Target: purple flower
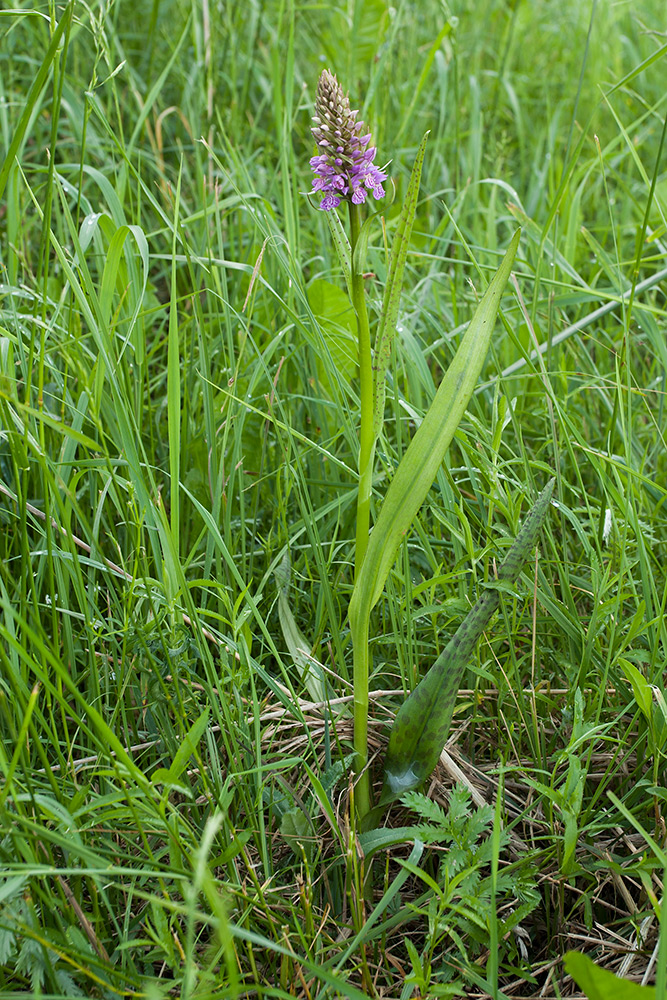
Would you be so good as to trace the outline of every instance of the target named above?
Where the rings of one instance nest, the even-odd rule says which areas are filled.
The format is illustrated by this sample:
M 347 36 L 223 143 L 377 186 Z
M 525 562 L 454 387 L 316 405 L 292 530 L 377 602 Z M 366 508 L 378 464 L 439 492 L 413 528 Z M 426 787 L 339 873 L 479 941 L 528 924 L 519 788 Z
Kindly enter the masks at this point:
M 382 185 L 388 176 L 373 163 L 377 147 L 369 146 L 371 134 L 361 134 L 365 129 L 364 121 L 357 121 L 358 110 L 350 110 L 349 96 L 345 95 L 335 75 L 324 69 L 320 77 L 317 90 L 315 124 L 312 131 L 318 147 L 318 155 L 311 158 L 310 163 L 314 173 L 313 191 L 323 191 L 324 197 L 320 205 L 321 210 L 330 210 L 337 207 L 343 199 L 358 205 L 364 202 L 369 190 L 377 200 L 383 198 L 385 193 Z

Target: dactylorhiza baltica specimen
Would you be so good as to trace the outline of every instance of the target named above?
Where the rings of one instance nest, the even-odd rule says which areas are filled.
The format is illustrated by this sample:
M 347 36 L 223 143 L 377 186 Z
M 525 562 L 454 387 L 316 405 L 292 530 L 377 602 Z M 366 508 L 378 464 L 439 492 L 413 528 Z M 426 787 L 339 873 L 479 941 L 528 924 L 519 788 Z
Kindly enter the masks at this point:
M 323 210 L 330 210 L 337 207 L 343 199 L 358 205 L 364 202 L 369 191 L 379 200 L 386 194 L 382 185 L 388 176 L 373 163 L 377 148 L 369 145 L 371 138 L 370 132 L 363 134 L 366 127 L 363 121 L 357 120 L 358 110 L 351 110 L 349 98 L 343 91 L 335 76 L 328 70 L 323 70 L 319 79 L 317 90 L 315 124 L 312 131 L 318 147 L 318 155 L 311 158 L 310 164 L 314 172 L 313 191 L 322 191 L 325 195 L 319 207 Z
M 314 173 L 313 190 L 322 192 L 321 210 L 330 211 L 346 200 L 349 214 L 349 242 L 345 237 L 335 211 L 327 217 L 357 320 L 359 395 L 358 483 L 354 563 L 354 586 L 348 610 L 353 654 L 355 780 L 354 801 L 357 817 L 367 829 L 377 822 L 384 808 L 407 791 L 415 789 L 429 776 L 441 753 L 448 734 L 458 686 L 467 661 L 499 602 L 498 589 L 485 590 L 445 649 L 400 709 L 388 745 L 383 790 L 378 808 L 372 809 L 368 753 L 369 681 L 371 675 L 370 620 L 397 555 L 440 468 L 483 367 L 503 293 L 517 250 L 520 232 L 516 232 L 498 270 L 481 299 L 430 406 L 394 472 L 374 527 L 370 530 L 375 448 L 384 420 L 385 379 L 396 332 L 400 298 L 410 236 L 417 209 L 420 180 L 428 133 L 420 144 L 395 229 L 388 265 L 388 273 L 373 351 L 365 292 L 365 256 L 369 239 L 361 208 L 370 191 L 377 200 L 383 198 L 387 175 L 373 163 L 376 153 L 369 133 L 332 72 L 324 70 L 318 82 L 313 132 L 319 152 L 310 160 Z M 546 518 L 553 487 L 553 480 L 542 492 L 498 572 L 498 581 L 513 586 Z

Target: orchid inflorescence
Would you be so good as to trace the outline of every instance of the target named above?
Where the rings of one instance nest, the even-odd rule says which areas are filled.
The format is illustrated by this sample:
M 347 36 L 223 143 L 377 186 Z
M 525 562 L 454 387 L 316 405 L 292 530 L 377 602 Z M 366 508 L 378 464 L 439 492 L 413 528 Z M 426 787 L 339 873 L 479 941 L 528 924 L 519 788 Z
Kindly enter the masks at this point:
M 364 202 L 369 189 L 377 200 L 383 198 L 385 193 L 382 183 L 387 179 L 387 174 L 373 163 L 377 148 L 369 145 L 372 133 L 362 134 L 366 127 L 362 120 L 357 120 L 358 110 L 351 110 L 349 99 L 333 74 L 328 70 L 324 70 L 320 77 L 317 90 L 315 124 L 312 131 L 319 150 L 318 155 L 311 158 L 310 164 L 314 172 L 313 190 L 326 193 L 320 205 L 321 210 L 330 210 L 337 207 L 343 199 L 357 205 Z

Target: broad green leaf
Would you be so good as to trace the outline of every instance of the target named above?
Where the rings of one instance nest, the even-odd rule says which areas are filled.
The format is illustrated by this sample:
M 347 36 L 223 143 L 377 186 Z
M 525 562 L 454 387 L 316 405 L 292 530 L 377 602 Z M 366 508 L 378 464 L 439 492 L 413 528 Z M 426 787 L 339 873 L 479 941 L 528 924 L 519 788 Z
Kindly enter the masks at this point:
M 380 802 L 385 804 L 420 785 L 435 767 L 447 738 L 456 696 L 464 668 L 479 638 L 499 604 L 499 589 L 485 589 L 430 670 L 402 705 L 392 728 L 385 763 L 384 786 Z M 498 571 L 498 580 L 506 582 L 515 581 L 531 551 L 548 511 L 555 480 L 552 479 L 541 493 Z
M 590 1000 L 656 1000 L 657 995 L 654 987 L 644 986 L 618 977 L 611 972 L 598 967 L 589 957 L 579 952 L 569 951 L 564 958 L 564 968 Z
M 285 813 L 281 820 L 280 831 L 285 840 L 293 851 L 299 858 L 304 850 L 307 856 L 312 854 L 313 831 L 311 822 L 301 809 L 296 808 Z
M 357 324 L 355 311 L 347 295 L 340 288 L 322 279 L 315 279 L 308 288 L 308 297 L 311 308 L 318 323 L 333 362 L 340 376 L 349 384 L 356 373 L 358 361 Z M 328 385 L 331 381 L 327 374 L 327 367 L 323 362 L 320 366 L 320 376 Z
M 385 378 L 391 355 L 391 349 L 396 330 L 403 276 L 416 207 L 428 133 L 423 138 L 416 157 L 399 221 L 392 245 L 389 272 L 385 287 L 381 316 L 376 337 L 374 355 L 374 387 L 375 391 L 374 424 L 375 437 L 379 435 L 384 420 Z
M 653 719 L 655 735 L 656 740 L 659 748 L 662 748 L 667 737 L 667 703 L 663 693 L 657 685 L 651 687 L 651 691 L 660 710 L 660 714 L 655 714 Z
M 401 461 L 388 490 L 377 521 L 370 536 L 367 552 L 353 591 L 349 612 L 352 629 L 361 635 L 364 623 L 380 597 L 402 539 L 410 527 L 434 480 L 451 440 L 467 406 L 484 363 L 504 287 L 509 277 L 521 234 L 517 230 L 499 268 L 477 308 L 468 328 L 428 411 Z
M 565 810 L 563 815 L 565 821 L 563 839 L 563 854 L 560 867 L 560 870 L 563 875 L 571 875 L 574 870 L 574 863 L 579 831 L 577 817 L 569 811 Z
M 581 811 L 586 774 L 582 767 L 581 761 L 577 753 L 570 753 L 569 758 L 567 777 L 560 791 L 560 805 L 564 821 L 563 846 L 563 852 L 560 869 L 562 874 L 569 875 L 575 870 L 576 852 L 579 836 L 578 822 Z

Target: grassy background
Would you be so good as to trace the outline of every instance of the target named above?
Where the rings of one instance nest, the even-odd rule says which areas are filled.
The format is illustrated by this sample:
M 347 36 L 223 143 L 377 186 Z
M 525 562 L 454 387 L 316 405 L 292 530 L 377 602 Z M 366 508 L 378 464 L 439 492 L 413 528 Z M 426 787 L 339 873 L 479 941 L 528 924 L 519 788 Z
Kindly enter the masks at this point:
M 570 946 L 635 979 L 665 984 L 667 956 L 656 948 L 663 878 L 667 517 L 665 479 L 666 266 L 665 21 L 663 3 L 477 2 L 361 3 L 119 1 L 87 4 L 76 0 L 0 11 L 0 297 L 0 996 L 356 997 L 374 990 L 383 997 L 579 995 L 559 960 Z M 351 655 L 346 617 L 354 533 L 357 401 L 352 320 L 323 212 L 309 198 L 310 121 L 317 76 L 324 66 L 336 71 L 372 131 L 395 188 L 371 237 L 368 290 L 371 315 L 377 317 L 393 229 L 418 143 L 430 131 L 375 482 L 377 503 L 517 222 L 524 234 L 484 377 L 389 582 L 375 619 L 372 686 L 377 696 L 372 740 L 379 750 L 388 714 L 443 648 L 537 491 L 555 472 L 557 496 L 532 569 L 495 619 L 468 669 L 448 750 L 454 763 L 436 773 L 430 795 L 392 812 L 391 826 L 422 824 L 423 854 L 413 836 L 375 854 L 373 898 L 360 892 L 361 856 L 347 802 L 351 724 L 313 705 L 300 642 L 322 666 L 337 697 L 350 696 Z M 293 574 L 280 619 L 278 597 L 286 552 Z M 290 611 L 304 639 L 286 639 Z

